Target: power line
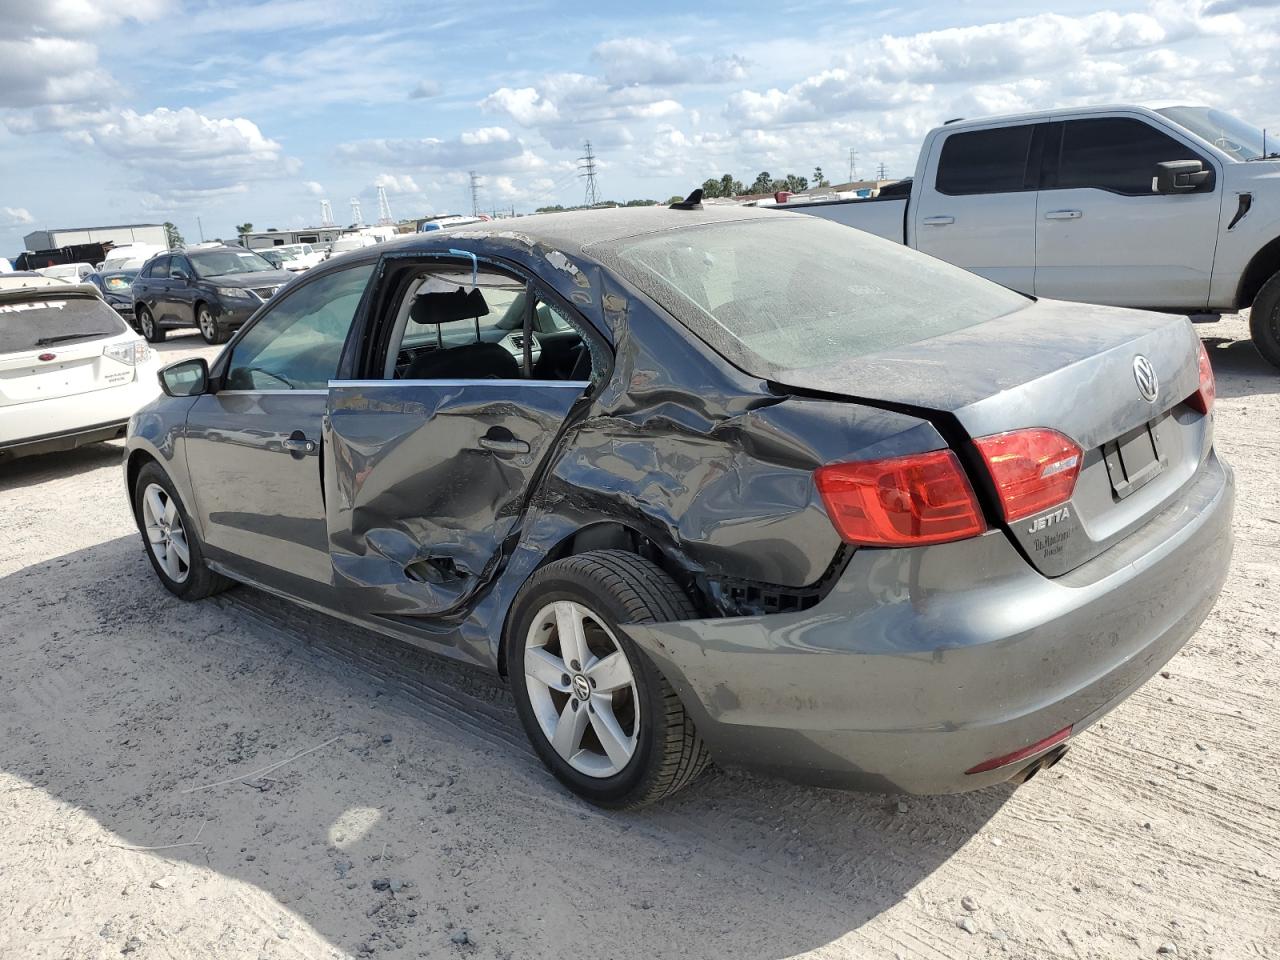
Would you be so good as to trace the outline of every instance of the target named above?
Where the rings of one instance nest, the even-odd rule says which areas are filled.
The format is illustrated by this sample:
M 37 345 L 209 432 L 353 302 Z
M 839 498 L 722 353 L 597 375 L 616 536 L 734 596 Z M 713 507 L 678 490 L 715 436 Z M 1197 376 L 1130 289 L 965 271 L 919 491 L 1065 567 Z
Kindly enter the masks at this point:
M 878 166 L 877 175 L 877 179 L 882 181 L 887 179 L 885 163 L 881 161 Z
M 469 173 L 470 188 L 473 216 L 480 216 L 479 193 L 480 179 L 478 175 L 474 170 Z
M 379 225 L 394 225 L 394 221 L 391 210 L 385 187 L 380 184 L 377 188 L 377 195 L 379 206 Z
M 321 225 L 326 227 L 334 225 L 332 210 L 330 203 L 326 198 L 321 201 Z
M 854 182 L 856 175 L 856 151 L 854 148 L 850 148 L 849 153 L 849 182 Z
M 579 176 L 586 180 L 584 202 L 587 207 L 594 206 L 600 202 L 597 182 L 596 159 L 592 151 L 591 143 L 588 139 L 585 143 L 585 155 L 579 159 Z
M 362 224 L 362 215 L 360 202 L 357 197 L 351 197 L 349 201 L 353 224 L 358 226 Z

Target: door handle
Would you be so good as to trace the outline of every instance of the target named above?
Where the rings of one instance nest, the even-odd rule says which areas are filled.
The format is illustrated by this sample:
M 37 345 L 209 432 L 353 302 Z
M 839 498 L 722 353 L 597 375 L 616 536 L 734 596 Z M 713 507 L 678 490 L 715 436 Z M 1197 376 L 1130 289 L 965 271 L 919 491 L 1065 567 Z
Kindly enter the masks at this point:
M 315 441 L 304 436 L 299 431 L 295 431 L 295 433 L 283 441 L 282 445 L 284 449 L 292 453 L 297 453 L 308 454 L 314 452 L 317 446 Z
M 478 439 L 478 444 L 480 448 L 496 453 L 506 455 L 525 454 L 530 452 L 530 447 L 528 443 L 517 439 L 496 439 L 485 436 Z
M 922 222 L 924 225 L 935 226 L 949 225 L 955 222 L 954 216 L 932 216 L 924 218 Z
M 1065 209 L 1061 210 L 1052 210 L 1045 213 L 1044 218 L 1050 220 L 1071 220 L 1080 219 L 1083 215 L 1081 210 L 1073 209 Z

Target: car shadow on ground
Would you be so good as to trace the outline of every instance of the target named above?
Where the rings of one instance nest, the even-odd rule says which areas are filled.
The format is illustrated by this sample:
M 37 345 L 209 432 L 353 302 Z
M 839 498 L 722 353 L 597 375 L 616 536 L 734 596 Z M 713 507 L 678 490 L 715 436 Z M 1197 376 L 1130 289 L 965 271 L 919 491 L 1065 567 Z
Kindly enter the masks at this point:
M 1280 370 L 1264 360 L 1251 341 L 1212 336 L 1202 336 L 1202 340 L 1207 351 L 1214 371 L 1218 396 L 1228 398 L 1280 393 Z
M 669 802 L 635 813 L 597 811 L 566 794 L 532 757 L 502 681 L 245 587 L 193 605 L 174 599 L 155 583 L 136 537 L 127 535 L 0 579 L 8 629 L 0 639 L 0 701 L 9 703 L 0 755 L 2 770 L 95 820 L 130 847 L 189 843 L 158 852 L 106 853 L 140 860 L 156 876 L 173 869 L 163 857 L 255 886 L 344 953 L 411 957 L 453 955 L 463 929 L 476 956 L 665 956 L 774 960 L 821 947 L 858 929 L 898 902 L 977 833 L 1013 792 L 1008 786 L 957 797 L 906 799 L 816 790 L 715 771 Z M 167 920 L 161 893 L 142 884 L 120 911 Z M 41 589 L 53 571 L 73 565 L 77 589 Z M 263 918 L 252 913 L 235 919 L 261 944 Z

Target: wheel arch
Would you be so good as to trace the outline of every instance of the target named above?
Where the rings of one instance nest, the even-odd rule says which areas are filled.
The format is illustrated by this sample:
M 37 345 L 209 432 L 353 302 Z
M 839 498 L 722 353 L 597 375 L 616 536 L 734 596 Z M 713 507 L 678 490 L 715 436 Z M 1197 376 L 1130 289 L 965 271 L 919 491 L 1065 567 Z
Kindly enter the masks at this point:
M 1237 309 L 1244 309 L 1252 305 L 1258 293 L 1268 280 L 1280 272 L 1280 236 L 1277 236 L 1260 248 L 1250 260 L 1242 274 L 1237 290 L 1236 303 Z
M 136 448 L 129 453 L 125 464 L 127 493 L 132 511 L 134 506 L 137 479 L 144 466 L 148 463 L 155 463 L 163 469 L 163 465 L 157 457 L 144 448 Z
M 529 569 L 518 587 L 510 594 L 512 601 L 503 614 L 497 657 L 498 673 L 504 678 L 509 677 L 507 655 L 511 612 L 515 605 L 514 599 L 533 575 L 546 566 L 559 560 L 588 552 L 607 549 L 622 550 L 650 560 L 670 575 L 685 592 L 698 609 L 706 610 L 708 601 L 686 563 L 670 548 L 665 547 L 636 526 L 614 520 L 606 520 L 588 524 L 565 535 L 550 549 L 536 565 Z

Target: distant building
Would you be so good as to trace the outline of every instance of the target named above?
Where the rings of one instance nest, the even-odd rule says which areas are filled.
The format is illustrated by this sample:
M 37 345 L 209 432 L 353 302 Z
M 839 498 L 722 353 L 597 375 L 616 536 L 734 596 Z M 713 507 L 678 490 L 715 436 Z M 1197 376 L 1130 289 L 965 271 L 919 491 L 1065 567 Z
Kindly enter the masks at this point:
M 168 248 L 168 241 L 164 226 L 160 224 L 133 224 L 124 225 L 43 230 L 27 234 L 24 239 L 25 249 L 33 251 L 52 250 L 74 245 L 99 243 L 118 246 L 131 243 L 146 243 Z

